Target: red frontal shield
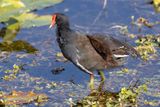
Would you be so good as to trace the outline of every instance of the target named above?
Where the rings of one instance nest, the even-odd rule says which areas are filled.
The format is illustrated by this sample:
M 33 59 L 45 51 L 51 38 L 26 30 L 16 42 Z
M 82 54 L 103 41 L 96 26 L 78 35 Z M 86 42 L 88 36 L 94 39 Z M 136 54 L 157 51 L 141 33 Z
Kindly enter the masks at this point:
M 51 28 L 55 25 L 56 21 L 56 15 L 53 15 L 52 17 L 52 21 L 50 26 L 48 27 Z

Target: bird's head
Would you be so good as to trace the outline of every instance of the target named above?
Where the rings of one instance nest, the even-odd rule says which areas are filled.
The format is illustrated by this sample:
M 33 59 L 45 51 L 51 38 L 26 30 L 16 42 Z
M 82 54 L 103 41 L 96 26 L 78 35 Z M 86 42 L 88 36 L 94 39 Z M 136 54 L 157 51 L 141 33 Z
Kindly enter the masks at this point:
M 57 26 L 64 25 L 62 26 L 66 25 L 69 26 L 69 24 L 67 16 L 63 15 L 65 14 L 60 13 L 56 13 L 52 15 L 52 19 L 51 24 L 49 27 L 50 28 L 54 27 L 55 24 L 57 24 Z

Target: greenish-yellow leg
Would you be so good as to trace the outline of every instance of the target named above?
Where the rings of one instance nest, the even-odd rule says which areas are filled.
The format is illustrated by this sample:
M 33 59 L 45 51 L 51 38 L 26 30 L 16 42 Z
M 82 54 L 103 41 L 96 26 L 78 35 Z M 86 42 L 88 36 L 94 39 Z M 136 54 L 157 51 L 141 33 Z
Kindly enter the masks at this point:
M 90 74 L 90 81 L 89 85 L 92 91 L 93 89 L 94 91 L 94 75 L 92 74 Z
M 103 71 L 98 71 L 101 78 L 101 82 L 98 88 L 98 91 L 102 91 L 104 86 L 104 83 L 106 79 L 104 74 Z
M 104 82 L 106 79 L 104 74 L 103 71 L 98 71 L 100 75 L 101 79 L 101 82 Z

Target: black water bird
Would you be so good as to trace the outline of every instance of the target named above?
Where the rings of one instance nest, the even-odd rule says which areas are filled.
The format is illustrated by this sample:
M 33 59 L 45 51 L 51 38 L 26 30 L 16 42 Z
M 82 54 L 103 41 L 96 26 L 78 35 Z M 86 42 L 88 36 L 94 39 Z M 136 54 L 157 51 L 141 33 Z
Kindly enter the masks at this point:
M 90 87 L 93 88 L 94 86 L 94 75 L 93 71 L 98 71 L 101 77 L 102 81 L 106 80 L 105 79 L 103 72 L 104 69 L 112 68 L 114 67 L 121 66 L 123 61 L 122 60 L 130 55 L 137 56 L 138 54 L 136 50 L 131 46 L 112 37 L 107 35 L 97 34 L 93 35 L 81 33 L 79 32 L 73 31 L 70 27 L 69 21 L 67 16 L 61 13 L 54 13 L 52 17 L 52 21 L 50 27 L 53 27 L 56 23 L 57 27 L 56 32 L 57 37 L 57 41 L 62 52 L 65 58 L 66 58 L 83 71 L 89 74 L 90 76 Z

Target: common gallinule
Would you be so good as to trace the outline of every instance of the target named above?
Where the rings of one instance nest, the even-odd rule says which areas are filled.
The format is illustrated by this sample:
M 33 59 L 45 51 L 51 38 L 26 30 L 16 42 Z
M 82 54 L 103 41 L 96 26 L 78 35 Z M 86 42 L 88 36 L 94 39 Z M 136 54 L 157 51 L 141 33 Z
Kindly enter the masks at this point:
M 66 58 L 83 71 L 89 74 L 90 76 L 90 85 L 93 89 L 94 80 L 94 76 L 93 71 L 98 71 L 101 77 L 101 80 L 104 81 L 105 79 L 103 72 L 104 69 L 110 68 L 122 65 L 122 59 L 131 55 L 137 56 L 138 55 L 136 50 L 132 47 L 131 46 L 112 37 L 99 34 L 92 35 L 80 33 L 80 32 L 73 31 L 70 27 L 68 17 L 63 14 L 59 13 L 55 13 L 52 17 L 52 21 L 50 27 L 50 28 L 54 26 L 56 23 L 57 27 L 57 41 L 62 52 L 65 58 Z

